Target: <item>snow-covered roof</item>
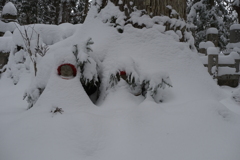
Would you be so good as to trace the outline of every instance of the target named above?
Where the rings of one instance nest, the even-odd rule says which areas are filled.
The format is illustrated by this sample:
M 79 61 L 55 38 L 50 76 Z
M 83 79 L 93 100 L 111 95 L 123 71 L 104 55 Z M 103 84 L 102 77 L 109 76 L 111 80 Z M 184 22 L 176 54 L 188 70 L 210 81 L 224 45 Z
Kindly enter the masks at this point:
M 215 28 L 208 28 L 206 32 L 206 34 L 218 34 L 218 30 Z
M 7 2 L 9 3 L 6 3 L 2 10 L 2 15 L 10 14 L 11 15 L 17 15 L 17 10 L 13 3 L 11 2 Z

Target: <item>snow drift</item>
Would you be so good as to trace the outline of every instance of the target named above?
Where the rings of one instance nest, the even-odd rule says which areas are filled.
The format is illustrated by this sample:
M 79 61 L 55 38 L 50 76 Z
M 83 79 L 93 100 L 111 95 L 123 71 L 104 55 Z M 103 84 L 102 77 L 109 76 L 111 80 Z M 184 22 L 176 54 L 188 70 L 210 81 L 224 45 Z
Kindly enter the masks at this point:
M 220 101 L 226 97 L 207 72 L 200 61 L 199 57 L 189 49 L 189 44 L 177 42 L 172 36 L 159 32 L 158 28 L 136 29 L 129 25 L 124 28 L 122 35 L 114 28 L 102 23 L 101 18 L 96 17 L 90 12 L 85 23 L 78 30 L 74 35 L 51 46 L 47 54 L 40 60 L 38 75 L 33 81 L 46 87 L 32 109 L 26 111 L 27 106 L 26 102 L 21 100 L 21 95 L 27 87 L 31 77 L 29 73 L 23 72 L 17 85 L 12 85 L 5 73 L 0 81 L 1 94 L 0 121 L 1 128 L 0 133 L 0 157 L 5 160 L 46 159 L 56 159 L 60 160 L 71 159 L 99 160 L 114 159 L 136 159 L 143 160 L 148 159 L 153 160 L 157 159 L 170 160 L 178 159 L 185 160 L 200 160 L 204 159 L 219 160 L 238 160 L 240 156 L 239 150 L 240 144 L 240 117 L 226 108 Z M 108 92 L 105 98 L 95 105 L 84 92 L 78 76 L 70 80 L 61 79 L 57 74 L 57 65 L 66 61 L 72 61 L 72 46 L 77 44 L 81 46 L 90 36 L 94 42 L 90 55 L 104 68 L 103 72 L 108 72 L 108 69 L 115 68 L 122 60 L 125 65 L 125 59 L 130 57 L 136 64 L 139 74 L 149 78 L 159 72 L 168 74 L 172 82 L 173 87 L 165 90 L 163 103 L 157 103 L 152 99 L 141 96 L 135 96 L 129 92 L 128 86 L 124 81 L 120 81 L 116 88 Z M 64 112 L 51 113 L 52 108 L 60 107 Z M 5 98 L 9 96 L 13 98 L 15 102 Z M 126 64 L 125 69 L 132 66 Z M 111 60 L 112 63 L 104 63 Z M 103 65 L 114 65 L 107 67 Z

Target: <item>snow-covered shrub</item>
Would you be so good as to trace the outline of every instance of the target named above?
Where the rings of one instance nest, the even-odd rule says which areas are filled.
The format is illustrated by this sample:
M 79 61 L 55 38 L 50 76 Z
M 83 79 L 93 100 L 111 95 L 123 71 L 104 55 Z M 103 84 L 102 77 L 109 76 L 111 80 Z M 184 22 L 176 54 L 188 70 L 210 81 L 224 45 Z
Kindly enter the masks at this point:
M 128 57 L 118 59 L 112 58 L 105 59 L 103 63 L 103 89 L 101 90 L 107 91 L 105 94 L 108 94 L 108 89 L 109 90 L 117 85 L 121 78 L 125 80 L 128 84 L 130 87 L 130 92 L 138 92 L 137 89 L 139 87 L 140 83 L 140 79 L 139 74 L 137 69 L 137 65 L 132 58 Z
M 28 109 L 32 108 L 33 106 L 37 101 L 40 96 L 44 90 L 44 88 L 39 88 L 35 86 L 37 85 L 32 85 L 32 87 L 30 86 L 28 90 L 24 93 L 24 95 L 23 99 L 27 98 L 26 99 L 28 103 Z
M 8 77 L 12 79 L 14 84 L 16 85 L 18 82 L 22 73 L 23 72 L 28 71 L 30 68 L 30 61 L 29 56 L 28 56 L 26 51 L 25 51 L 19 47 L 15 45 L 16 46 L 13 46 L 10 52 L 9 59 L 7 66 L 7 69 Z
M 125 81 L 128 86 L 129 92 L 137 96 L 142 95 L 145 97 L 150 96 L 158 103 L 163 101 L 163 90 L 164 90 L 166 86 L 172 87 L 172 83 L 171 82 L 168 74 L 163 72 L 154 73 L 149 75 L 150 74 L 146 74 L 139 72 L 138 68 L 139 68 L 132 58 L 128 57 L 124 58 L 115 59 L 113 58 L 106 59 L 103 63 L 103 80 L 102 91 L 103 89 L 102 95 L 102 99 L 104 99 L 110 91 L 113 91 L 117 89 L 118 84 L 121 80 L 125 80 Z
M 173 36 L 173 37 L 176 41 L 187 42 L 189 43 L 189 48 L 195 51 L 196 51 L 196 49 L 194 45 L 194 39 L 192 35 L 191 29 L 195 27 L 191 23 L 187 23 L 182 19 L 173 18 L 174 16 L 169 17 L 167 16 L 157 16 L 151 17 L 151 15 L 148 15 L 145 10 L 138 10 L 135 5 L 129 8 L 126 5 L 124 8 L 129 10 L 129 15 L 127 15 L 119 9 L 119 7 L 114 5 L 111 1 L 108 1 L 106 6 L 103 9 L 99 8 L 99 13 L 97 13 L 95 17 L 96 17 L 102 21 L 102 22 L 107 24 L 117 29 L 119 33 L 123 33 L 125 29 L 125 27 L 129 24 L 136 28 L 142 29 L 143 28 L 158 28 L 159 31 L 165 34 Z M 170 6 L 167 7 L 172 11 L 173 16 L 174 15 L 178 15 L 178 13 Z M 103 4 L 100 4 L 96 3 L 97 7 L 102 5 Z
M 142 94 L 146 97 L 150 95 L 156 102 L 162 102 L 163 100 L 163 96 L 162 91 L 167 87 L 165 86 L 172 87 L 172 84 L 168 74 L 163 72 L 157 72 L 159 73 L 154 73 L 150 75 L 142 77 L 141 81 L 142 87 Z
M 98 68 L 98 65 L 96 61 L 91 57 L 89 53 L 93 51 L 92 50 L 91 45 L 94 44 L 94 43 L 90 37 L 83 45 L 78 47 L 77 45 L 74 45 L 72 50 L 74 55 L 76 59 L 77 66 L 79 69 L 81 73 L 80 80 L 87 94 L 90 96 L 99 91 L 100 81 L 97 68 Z M 98 92 L 95 98 L 94 96 L 94 99 L 97 99 L 99 93 Z

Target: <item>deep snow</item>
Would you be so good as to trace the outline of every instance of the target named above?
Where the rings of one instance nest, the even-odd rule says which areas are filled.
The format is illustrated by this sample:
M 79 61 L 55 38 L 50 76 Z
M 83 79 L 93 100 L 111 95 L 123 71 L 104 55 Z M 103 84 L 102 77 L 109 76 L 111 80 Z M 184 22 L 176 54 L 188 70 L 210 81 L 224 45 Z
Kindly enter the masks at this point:
M 212 79 L 203 66 L 198 55 L 190 50 L 188 44 L 175 41 L 173 37 L 160 32 L 155 28 L 138 30 L 127 25 L 122 34 L 117 33 L 116 29 L 103 24 L 99 18 L 92 18 L 91 12 L 88 18 L 75 34 L 50 46 L 48 53 L 41 59 L 36 83 L 46 87 L 44 91 L 33 108 L 27 110 L 27 103 L 21 98 L 31 82 L 32 70 L 25 70 L 21 73 L 17 86 L 13 84 L 7 73 L 3 74 L 0 80 L 0 159 L 7 160 L 24 160 L 28 159 L 41 160 L 48 160 L 53 159 L 64 160 L 68 159 L 101 160 L 112 159 L 116 160 L 125 159 L 154 160 L 158 159 L 167 160 L 227 160 L 239 160 L 240 154 L 240 122 L 239 105 L 231 99 L 228 89 L 219 87 Z M 79 81 L 79 74 L 74 78 L 70 80 L 61 79 L 56 73 L 57 66 L 67 61 L 71 61 L 72 45 L 84 43 L 90 36 L 94 42 L 92 56 L 100 61 L 103 69 L 106 61 L 112 60 L 114 65 L 129 57 L 134 60 L 141 75 L 150 76 L 158 72 L 167 72 L 172 82 L 173 87 L 165 90 L 163 103 L 157 103 L 149 97 L 135 96 L 128 92 L 128 87 L 125 82 L 120 82 L 116 88 L 110 91 L 97 105 L 93 104 L 84 91 Z M 62 108 L 63 113 L 50 113 L 57 107 Z

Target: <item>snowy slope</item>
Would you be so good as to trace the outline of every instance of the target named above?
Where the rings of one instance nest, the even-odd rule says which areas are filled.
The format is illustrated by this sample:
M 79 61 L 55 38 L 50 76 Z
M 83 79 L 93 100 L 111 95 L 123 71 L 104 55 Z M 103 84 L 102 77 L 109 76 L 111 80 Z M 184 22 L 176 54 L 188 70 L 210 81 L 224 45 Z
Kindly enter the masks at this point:
M 7 160 L 24 160 L 28 159 L 41 160 L 50 160 L 54 159 L 63 160 L 69 159 L 100 160 L 106 160 L 110 159 L 119 160 L 125 159 L 152 160 L 160 159 L 165 160 L 239 160 L 240 154 L 240 116 L 226 108 L 220 101 L 226 99 L 228 95 L 223 92 L 211 78 L 202 65 L 196 53 L 191 52 L 187 44 L 176 42 L 173 38 L 162 33 L 155 29 L 138 30 L 131 27 L 126 27 L 123 34 L 117 33 L 115 29 L 107 26 L 97 19 L 88 18 L 78 31 L 72 36 L 51 46 L 47 56 L 41 60 L 39 71 L 46 81 L 46 88 L 32 109 L 26 110 L 27 106 L 26 102 L 22 100 L 22 96 L 31 81 L 29 73 L 23 73 L 18 84 L 14 86 L 5 73 L 0 80 L 0 143 L 0 159 Z M 85 93 L 77 77 L 70 80 L 63 80 L 56 75 L 56 68 L 58 63 L 57 56 L 63 54 L 71 53 L 71 46 L 86 41 L 90 36 L 94 42 L 92 55 L 104 62 L 111 60 L 114 65 L 129 57 L 135 61 L 141 74 L 147 76 L 151 76 L 160 71 L 168 73 L 174 87 L 166 89 L 165 99 L 164 103 L 156 103 L 151 99 L 140 96 L 135 96 L 128 92 L 126 84 L 122 81 L 116 89 L 109 93 L 105 99 L 97 106 L 92 103 Z M 63 109 L 63 113 L 50 113 L 55 106 Z

